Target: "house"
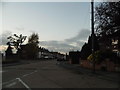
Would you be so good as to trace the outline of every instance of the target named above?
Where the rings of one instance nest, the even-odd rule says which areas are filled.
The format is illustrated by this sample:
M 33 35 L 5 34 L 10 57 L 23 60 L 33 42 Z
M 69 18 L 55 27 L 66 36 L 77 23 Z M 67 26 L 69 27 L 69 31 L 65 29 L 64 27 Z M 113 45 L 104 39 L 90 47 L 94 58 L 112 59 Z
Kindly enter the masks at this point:
M 42 58 L 43 59 L 53 59 L 53 55 L 48 49 L 42 48 L 40 46 L 38 54 L 38 59 Z
M 58 52 L 51 52 L 53 56 L 53 57 L 59 61 L 65 60 L 66 59 L 66 55 L 62 54 Z

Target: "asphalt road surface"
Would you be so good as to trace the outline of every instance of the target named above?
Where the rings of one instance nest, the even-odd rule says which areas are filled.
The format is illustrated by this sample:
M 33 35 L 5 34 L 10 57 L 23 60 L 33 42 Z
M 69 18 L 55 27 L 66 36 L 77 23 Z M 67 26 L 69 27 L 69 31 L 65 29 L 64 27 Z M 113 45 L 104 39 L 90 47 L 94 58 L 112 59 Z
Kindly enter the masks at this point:
M 13 66 L 3 67 L 2 76 L 2 88 L 27 88 L 28 90 L 32 90 L 32 88 L 118 88 L 119 86 L 120 85 L 116 82 L 114 82 L 102 79 L 92 76 L 86 75 L 88 74 L 78 73 L 73 70 L 68 69 L 61 67 L 58 65 L 56 60 L 47 60 L 45 61 L 40 61 L 35 63 L 25 64 Z

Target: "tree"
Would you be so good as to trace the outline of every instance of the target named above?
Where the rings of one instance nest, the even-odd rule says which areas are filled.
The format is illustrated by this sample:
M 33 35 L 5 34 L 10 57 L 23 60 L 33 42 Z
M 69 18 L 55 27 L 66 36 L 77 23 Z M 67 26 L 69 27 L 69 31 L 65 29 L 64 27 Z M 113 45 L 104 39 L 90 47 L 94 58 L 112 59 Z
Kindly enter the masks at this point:
M 120 31 L 120 1 L 118 2 L 108 2 L 100 3 L 97 7 L 96 5 L 95 12 L 95 19 L 96 31 L 97 35 L 103 38 L 106 38 L 107 35 L 110 35 L 117 31 Z
M 81 59 L 86 60 L 87 58 L 91 53 L 91 51 L 88 43 L 86 43 L 82 46 L 81 53 Z
M 13 54 L 12 49 L 13 49 L 8 42 L 8 47 L 6 51 L 5 50 L 6 55 L 6 59 L 10 59 L 11 58 Z
M 85 43 L 82 48 L 81 51 L 81 58 L 83 59 L 87 59 L 87 58 L 92 52 L 92 40 L 91 36 L 89 36 L 88 41 L 88 43 Z M 98 39 L 95 34 L 94 35 L 94 51 L 100 50 L 99 49 Z
M 99 50 L 99 47 L 98 38 L 94 33 L 94 51 L 95 51 Z M 88 42 L 90 50 L 91 50 L 91 54 L 92 52 L 92 36 L 89 36 Z
M 103 61 L 104 61 L 105 58 L 102 58 L 105 56 L 103 56 L 101 51 L 100 50 L 95 52 L 94 53 L 89 55 L 87 59 L 87 60 L 91 62 L 91 63 L 94 62 L 98 64 L 99 64 Z M 93 62 L 93 60 L 94 60 L 94 61 Z
M 6 38 L 10 41 L 7 42 L 8 48 L 6 52 L 6 56 L 7 54 L 9 57 L 9 52 L 10 54 L 12 49 L 11 46 L 13 46 L 17 51 L 17 53 L 20 58 L 21 54 L 21 47 L 22 43 L 26 40 L 26 36 L 21 35 L 23 34 L 18 35 L 14 34 Z M 11 49 L 11 50 L 10 51 L 10 49 Z M 12 56 L 11 55 L 11 57 L 12 57 Z
M 6 44 L 10 44 L 8 45 L 13 46 L 17 49 L 16 50 L 20 49 L 20 47 L 24 41 L 25 41 L 27 36 L 23 36 L 21 33 L 19 36 L 15 34 L 11 36 L 10 35 L 7 39 L 10 41 Z
M 38 54 L 39 47 L 38 43 L 39 45 L 39 38 L 38 34 L 34 33 L 28 38 L 28 42 L 26 48 L 26 53 L 28 58 L 31 59 L 35 59 L 36 58 Z

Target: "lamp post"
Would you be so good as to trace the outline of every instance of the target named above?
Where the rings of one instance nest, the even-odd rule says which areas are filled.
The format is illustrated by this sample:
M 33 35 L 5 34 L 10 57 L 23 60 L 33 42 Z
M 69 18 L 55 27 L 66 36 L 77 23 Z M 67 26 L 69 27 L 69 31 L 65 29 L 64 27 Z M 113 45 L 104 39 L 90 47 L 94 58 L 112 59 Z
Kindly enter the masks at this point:
M 93 61 L 93 72 L 95 72 L 95 64 L 94 51 L 94 0 L 92 0 L 91 3 L 91 30 L 92 42 L 92 49 Z

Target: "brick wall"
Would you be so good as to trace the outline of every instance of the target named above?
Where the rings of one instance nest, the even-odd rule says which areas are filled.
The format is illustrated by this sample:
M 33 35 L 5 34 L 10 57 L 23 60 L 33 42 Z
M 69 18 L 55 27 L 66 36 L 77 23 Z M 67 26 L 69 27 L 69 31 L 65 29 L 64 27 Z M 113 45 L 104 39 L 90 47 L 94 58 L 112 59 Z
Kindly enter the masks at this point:
M 100 64 L 96 64 L 95 67 L 96 70 L 101 70 L 102 67 L 106 67 L 106 70 L 109 71 L 115 71 L 115 64 L 114 63 L 110 61 L 105 61 L 107 62 L 103 62 Z M 81 60 L 80 62 L 80 66 L 86 68 L 93 69 L 93 64 L 86 60 Z

